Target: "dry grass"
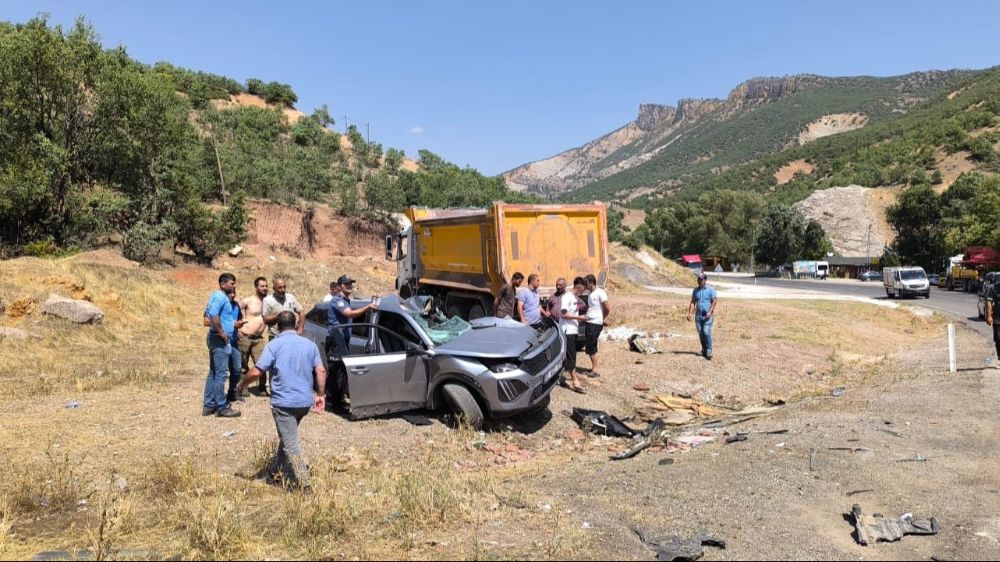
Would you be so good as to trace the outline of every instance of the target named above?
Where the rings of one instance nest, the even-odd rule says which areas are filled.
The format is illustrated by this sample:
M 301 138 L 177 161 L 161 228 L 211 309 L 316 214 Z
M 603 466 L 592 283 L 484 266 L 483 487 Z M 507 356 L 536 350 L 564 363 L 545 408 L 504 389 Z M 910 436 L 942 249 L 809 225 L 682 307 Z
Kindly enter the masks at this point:
M 206 366 L 200 312 L 219 271 L 184 269 L 145 271 L 125 265 L 94 265 L 86 255 L 64 260 L 13 260 L 0 267 L 0 300 L 45 299 L 51 290 L 79 286 L 106 314 L 103 326 L 76 326 L 34 313 L 0 322 L 36 333 L 40 339 L 0 348 L 0 437 L 10 469 L 0 475 L 0 556 L 24 559 L 44 549 L 89 549 L 105 558 L 130 557 L 123 553 L 146 550 L 189 558 L 378 558 L 411 559 L 582 558 L 600 555 L 601 534 L 580 529 L 580 515 L 567 513 L 545 478 L 557 467 L 580 466 L 579 456 L 535 449 L 535 459 L 522 465 L 490 464 L 487 453 L 469 445 L 481 437 L 469 429 L 411 429 L 399 420 L 355 423 L 327 415 L 308 416 L 302 433 L 315 494 L 302 496 L 233 475 L 256 472 L 274 450 L 273 428 L 262 401 L 248 404 L 240 421 L 200 418 L 200 394 Z M 612 321 L 646 331 L 682 334 L 657 345 L 666 353 L 637 359 L 622 342 L 602 344 L 606 386 L 592 388 L 585 405 L 627 414 L 639 404 L 631 384 L 648 381 L 655 391 L 679 390 L 746 403 L 774 395 L 801 396 L 847 382 L 859 384 L 894 373 L 893 352 L 922 342 L 942 326 L 941 321 L 852 303 L 722 301 L 716 326 L 717 358 L 709 368 L 700 358 L 673 354 L 697 346 L 693 327 L 685 321 L 687 298 L 611 291 Z M 392 282 L 383 263 L 345 259 L 326 264 L 295 262 L 271 264 L 262 269 L 234 269 L 245 293 L 255 275 L 283 275 L 303 305 L 321 298 L 331 277 L 346 272 L 360 279 L 361 293 L 388 291 Z M 533 438 L 535 444 L 562 438 L 568 422 L 557 416 Z M 491 442 L 509 443 L 525 436 L 501 432 L 487 435 Z M 80 410 L 63 409 L 68 399 L 85 402 Z M 551 410 L 558 412 L 569 398 L 559 394 Z
M 280 558 L 435 558 L 457 556 L 468 558 L 495 558 L 500 543 L 488 539 L 499 521 L 523 534 L 537 534 L 533 556 L 560 559 L 584 547 L 586 541 L 552 513 L 530 510 L 531 497 L 510 469 L 458 469 L 458 460 L 467 455 L 468 433 L 457 431 L 443 442 L 427 445 L 413 452 L 415 462 L 404 465 L 382 462 L 368 452 L 318 459 L 311 467 L 314 494 L 289 493 L 275 487 L 237 478 L 220 478 L 192 457 L 172 456 L 153 459 L 131 470 L 137 486 L 120 487 L 117 473 L 104 473 L 102 491 L 92 499 L 90 511 L 77 504 L 81 491 L 78 475 L 83 466 L 69 461 L 25 472 L 22 479 L 5 481 L 0 489 L 0 546 L 17 556 L 26 556 L 39 549 L 36 542 L 13 545 L 9 537 L 14 515 L 46 509 L 50 515 L 60 512 L 83 523 L 51 533 L 44 524 L 28 520 L 17 526 L 20 537 L 54 534 L 64 546 L 91 549 L 99 559 L 109 559 L 119 553 L 152 550 L 167 556 L 178 553 L 190 559 Z M 46 490 L 47 507 L 41 508 L 37 502 L 25 504 L 17 489 Z

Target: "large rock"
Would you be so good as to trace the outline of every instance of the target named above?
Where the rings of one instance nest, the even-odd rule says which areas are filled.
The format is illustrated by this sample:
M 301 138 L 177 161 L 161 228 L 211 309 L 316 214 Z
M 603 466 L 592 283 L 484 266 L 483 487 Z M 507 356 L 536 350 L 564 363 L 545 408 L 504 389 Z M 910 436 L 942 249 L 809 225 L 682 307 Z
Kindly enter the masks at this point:
M 43 313 L 61 317 L 80 324 L 89 323 L 95 324 L 103 321 L 104 315 L 100 308 L 87 301 L 66 298 L 55 294 L 51 294 L 44 304 L 42 309 Z

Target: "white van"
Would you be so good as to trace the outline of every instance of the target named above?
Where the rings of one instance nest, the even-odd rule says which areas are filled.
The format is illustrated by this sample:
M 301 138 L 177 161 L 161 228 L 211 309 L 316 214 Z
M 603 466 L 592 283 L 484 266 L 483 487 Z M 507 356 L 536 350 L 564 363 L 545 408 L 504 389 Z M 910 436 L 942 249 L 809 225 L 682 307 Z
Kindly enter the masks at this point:
M 930 285 L 923 267 L 908 266 L 906 267 L 888 267 L 883 269 L 883 283 L 888 297 L 921 296 L 930 298 Z
M 830 271 L 830 267 L 828 261 L 816 261 L 816 274 L 817 278 L 824 280 L 828 278 Z

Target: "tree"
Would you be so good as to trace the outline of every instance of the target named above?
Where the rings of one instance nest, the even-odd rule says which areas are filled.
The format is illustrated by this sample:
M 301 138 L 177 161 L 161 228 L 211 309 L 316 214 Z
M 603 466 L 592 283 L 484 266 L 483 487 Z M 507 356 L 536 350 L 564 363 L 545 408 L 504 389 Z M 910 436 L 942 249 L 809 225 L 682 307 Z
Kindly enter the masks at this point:
M 756 261 L 773 265 L 785 263 L 803 257 L 804 249 L 803 239 L 807 227 L 801 214 L 791 207 L 780 205 L 771 205 L 763 219 L 755 250 L 755 257 Z
M 897 235 L 892 247 L 904 262 L 922 266 L 926 269 L 933 269 L 941 254 L 940 238 L 935 234 L 941 220 L 941 203 L 940 198 L 929 185 L 919 185 L 907 189 L 900 197 L 897 202 L 887 210 L 887 220 Z

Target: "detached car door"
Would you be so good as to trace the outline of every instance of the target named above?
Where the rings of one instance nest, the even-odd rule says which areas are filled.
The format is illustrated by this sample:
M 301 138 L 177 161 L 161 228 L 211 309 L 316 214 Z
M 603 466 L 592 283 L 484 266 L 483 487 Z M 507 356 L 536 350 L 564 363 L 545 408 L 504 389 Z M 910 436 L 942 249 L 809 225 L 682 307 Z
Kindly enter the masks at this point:
M 396 314 L 382 312 L 378 314 L 377 324 L 368 326 L 371 336 L 364 354 L 353 355 L 342 358 L 347 374 L 351 417 L 358 418 L 376 416 L 425 407 L 428 383 L 427 360 L 423 354 L 423 343 L 418 343 L 391 329 L 387 325 L 399 326 L 395 321 Z

